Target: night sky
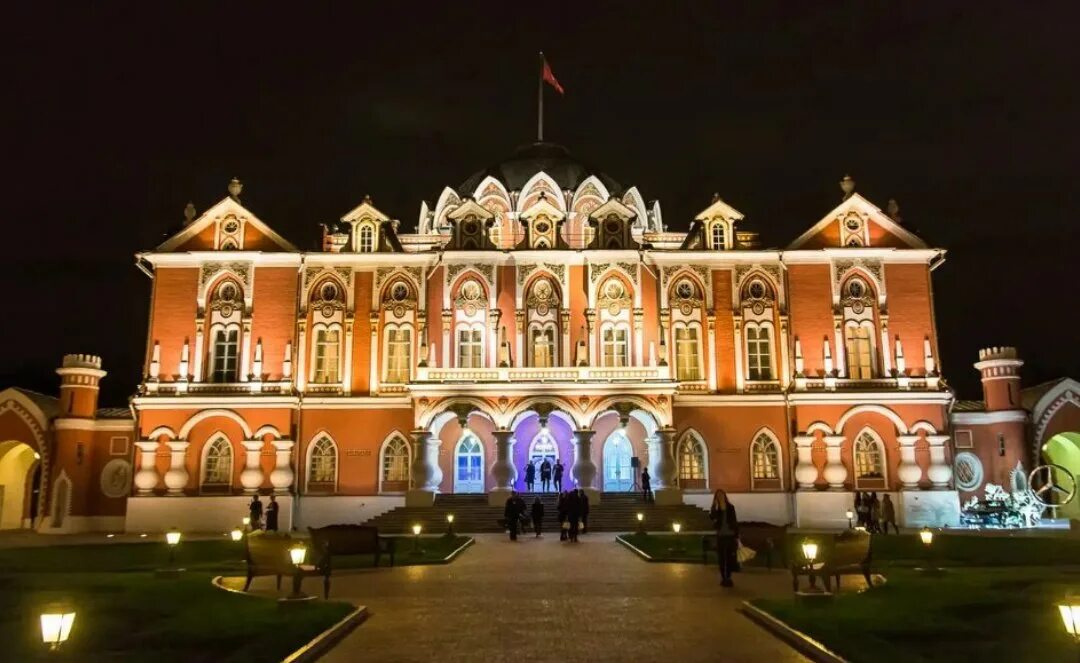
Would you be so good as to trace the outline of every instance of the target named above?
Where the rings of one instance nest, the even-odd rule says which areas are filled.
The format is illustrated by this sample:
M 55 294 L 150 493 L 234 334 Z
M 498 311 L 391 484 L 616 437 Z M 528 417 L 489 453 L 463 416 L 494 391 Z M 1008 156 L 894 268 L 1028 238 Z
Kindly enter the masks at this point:
M 828 3 L 799 3 L 739 10 L 730 3 L 609 3 L 584 12 L 581 3 L 500 3 L 482 9 L 476 3 L 429 3 L 361 10 L 275 11 L 267 4 L 216 3 L 167 14 L 158 3 L 70 3 L 69 8 L 30 2 L 6 9 L 4 124 L 6 309 L 0 383 L 56 393 L 55 368 L 66 351 L 102 354 L 110 376 L 104 381 L 102 405 L 123 405 L 139 380 L 145 344 L 150 280 L 134 267 L 133 253 L 151 248 L 183 220 L 182 208 L 191 199 L 200 212 L 224 196 L 232 175 L 244 180 L 243 204 L 301 248 L 315 248 L 321 222 L 336 219 L 370 194 L 378 207 L 413 230 L 420 205 L 535 138 L 537 52 L 543 49 L 567 96 L 547 95 L 546 136 L 661 205 L 668 227 L 682 230 L 716 191 L 762 233 L 764 247 L 783 247 L 840 202 L 839 178 L 850 171 L 861 193 L 881 207 L 896 197 L 906 226 L 950 253 L 934 277 L 943 371 L 963 398 L 981 397 L 973 362 L 980 346 L 1013 344 L 1022 351 L 1026 386 L 1064 375 L 1080 376 L 1080 351 L 1075 330 L 1080 212 L 1074 185 L 1079 158 L 1076 18 L 1063 3 Z

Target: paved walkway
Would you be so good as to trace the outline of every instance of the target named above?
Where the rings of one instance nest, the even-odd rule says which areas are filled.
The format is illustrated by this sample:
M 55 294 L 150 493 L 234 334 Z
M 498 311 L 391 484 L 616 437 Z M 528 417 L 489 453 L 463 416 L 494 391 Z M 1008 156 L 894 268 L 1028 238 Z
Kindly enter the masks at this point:
M 451 565 L 372 570 L 334 578 L 331 598 L 349 599 L 368 607 L 372 616 L 323 659 L 331 663 L 364 660 L 393 661 L 512 661 L 516 663 L 544 661 L 754 661 L 783 662 L 807 660 L 735 611 L 743 599 L 790 592 L 790 576 L 780 571 L 738 573 L 734 590 L 721 588 L 715 567 L 686 564 L 648 564 L 615 542 L 612 535 L 597 534 L 586 536 L 577 546 L 560 544 L 557 535 L 538 540 L 526 537 L 514 545 L 501 536 L 483 535 Z

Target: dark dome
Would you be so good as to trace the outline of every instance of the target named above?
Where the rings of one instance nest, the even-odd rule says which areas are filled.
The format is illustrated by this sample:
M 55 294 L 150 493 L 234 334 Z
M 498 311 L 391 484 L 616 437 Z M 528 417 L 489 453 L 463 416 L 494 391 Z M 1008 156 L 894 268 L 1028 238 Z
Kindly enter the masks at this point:
M 551 176 L 562 189 L 575 190 L 588 176 L 596 176 L 612 194 L 621 193 L 623 188 L 611 177 L 583 163 L 572 156 L 567 148 L 553 143 L 541 142 L 519 147 L 512 156 L 484 170 L 475 173 L 462 183 L 458 190 L 461 195 L 471 196 L 485 177 L 491 176 L 503 183 L 509 191 L 520 190 L 537 173 L 542 171 Z

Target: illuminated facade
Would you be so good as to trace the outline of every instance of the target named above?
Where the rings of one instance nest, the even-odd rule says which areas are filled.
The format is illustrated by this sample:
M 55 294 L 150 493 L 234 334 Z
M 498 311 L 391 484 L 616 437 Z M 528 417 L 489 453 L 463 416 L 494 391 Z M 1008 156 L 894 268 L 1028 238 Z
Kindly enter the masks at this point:
M 231 528 L 251 493 L 278 493 L 284 526 L 360 521 L 400 504 L 430 505 L 438 493 L 488 493 L 493 504 L 522 488 L 525 464 L 558 459 L 567 469 L 564 485 L 602 493 L 635 487 L 634 457 L 649 468 L 658 501 L 706 504 L 714 488 L 726 488 L 744 519 L 840 526 L 855 490 L 893 493 L 907 525 L 955 522 L 959 505 L 949 413 L 955 399 L 941 379 L 930 277 L 945 251 L 930 247 L 843 182 L 843 200 L 785 249 L 762 249 L 740 212 L 717 197 L 690 223 L 689 231 L 667 231 L 659 204 L 578 162 L 557 145 L 537 144 L 443 192 L 433 207 L 423 203 L 413 234 L 366 199 L 336 222 L 323 225 L 321 251 L 301 252 L 240 202 L 241 185 L 234 180 L 226 197 L 199 216 L 190 208 L 184 228 L 136 261 L 153 282 L 143 381 L 132 401 L 132 496 L 126 500 L 126 527 L 135 532 L 179 526 L 213 531 Z M 1009 445 L 1024 447 L 1023 426 Z

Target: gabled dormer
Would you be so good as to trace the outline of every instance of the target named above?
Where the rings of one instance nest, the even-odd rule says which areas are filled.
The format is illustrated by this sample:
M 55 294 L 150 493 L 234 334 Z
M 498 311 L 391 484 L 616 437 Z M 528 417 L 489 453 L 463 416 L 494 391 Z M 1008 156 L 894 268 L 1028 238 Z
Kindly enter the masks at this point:
M 871 247 L 880 248 L 928 248 L 925 242 L 906 229 L 898 222 L 859 194 L 854 191 L 855 182 L 849 175 L 840 182 L 845 197 L 842 202 L 791 244 L 788 249 L 857 248 Z
M 711 204 L 696 216 L 680 249 L 690 250 L 714 250 L 719 251 L 742 247 L 737 234 L 736 225 L 745 218 L 743 214 L 723 201 L 718 194 L 714 194 Z
M 521 213 L 519 218 L 524 227 L 524 234 L 522 239 L 515 248 L 519 249 L 562 249 L 569 248 L 562 236 L 562 228 L 566 217 L 565 213 L 550 201 L 545 195 L 541 194 L 537 202 Z
M 445 247 L 450 250 L 491 250 L 496 248 L 491 240 L 489 231 L 495 221 L 495 215 L 481 206 L 471 198 L 466 198 L 462 203 L 448 214 L 447 218 L 451 224 L 451 238 Z
M 193 204 L 189 203 L 185 209 L 185 226 L 155 249 L 159 252 L 210 251 L 281 251 L 294 252 L 298 249 L 265 224 L 239 202 L 243 185 L 235 177 L 228 186 L 229 195 L 198 216 Z
M 352 251 L 362 253 L 373 253 L 379 251 L 384 239 L 383 234 L 383 227 L 391 221 L 389 217 L 373 206 L 370 196 L 365 196 L 361 204 L 346 214 L 341 219 L 341 223 L 349 229 Z
M 641 247 L 632 237 L 633 222 L 636 217 L 635 211 L 612 196 L 604 203 L 592 211 L 589 216 L 589 223 L 593 231 L 593 239 L 588 248 L 593 249 L 636 249 Z

